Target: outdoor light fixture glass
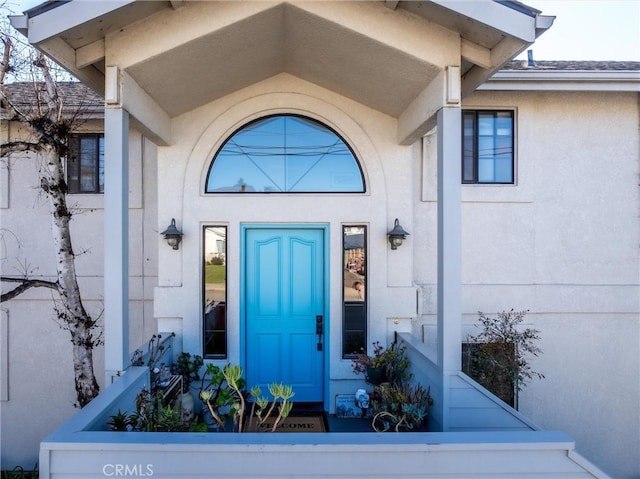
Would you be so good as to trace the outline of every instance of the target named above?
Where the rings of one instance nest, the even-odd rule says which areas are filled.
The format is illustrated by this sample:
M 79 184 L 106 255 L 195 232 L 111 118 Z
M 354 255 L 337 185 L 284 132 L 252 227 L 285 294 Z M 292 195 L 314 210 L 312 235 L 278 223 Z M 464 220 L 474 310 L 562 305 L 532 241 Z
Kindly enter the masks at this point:
M 179 249 L 179 244 L 182 238 L 183 234 L 180 230 L 177 229 L 174 218 L 172 218 L 171 223 L 167 229 L 161 233 L 164 237 L 168 244 L 175 250 Z
M 399 223 L 399 221 L 396 217 L 394 224 L 394 228 L 388 232 L 388 238 L 391 245 L 391 250 L 396 250 L 403 242 L 406 237 L 410 234 L 405 231 Z

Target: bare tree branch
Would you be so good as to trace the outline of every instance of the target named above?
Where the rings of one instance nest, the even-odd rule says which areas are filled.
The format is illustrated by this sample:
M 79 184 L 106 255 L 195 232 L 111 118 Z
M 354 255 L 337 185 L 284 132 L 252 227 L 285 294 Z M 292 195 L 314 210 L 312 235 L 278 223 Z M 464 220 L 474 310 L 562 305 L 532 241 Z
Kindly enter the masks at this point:
M 57 282 L 42 280 L 8 277 L 0 277 L 0 282 L 17 282 L 21 284 L 12 290 L 2 294 L 0 297 L 0 302 L 5 302 L 18 296 L 31 288 L 38 287 L 44 287 L 58 291 L 59 285 Z
M 38 143 L 23 141 L 14 141 L 6 143 L 0 145 L 0 157 L 4 157 L 12 153 L 30 151 L 38 151 L 42 149 L 42 146 Z
M 4 49 L 2 58 L 2 62 L 0 65 L 0 84 L 4 85 L 4 82 L 7 71 L 9 69 L 11 48 L 12 42 L 10 37 L 7 35 L 2 37 L 2 41 L 4 45 Z
M 49 109 L 50 113 L 49 117 L 58 121 L 61 119 L 62 108 L 61 107 L 62 103 L 58 95 L 57 85 L 52 77 L 43 53 L 39 52 L 34 64 L 35 66 L 39 68 L 44 78 L 46 90 L 45 100 Z

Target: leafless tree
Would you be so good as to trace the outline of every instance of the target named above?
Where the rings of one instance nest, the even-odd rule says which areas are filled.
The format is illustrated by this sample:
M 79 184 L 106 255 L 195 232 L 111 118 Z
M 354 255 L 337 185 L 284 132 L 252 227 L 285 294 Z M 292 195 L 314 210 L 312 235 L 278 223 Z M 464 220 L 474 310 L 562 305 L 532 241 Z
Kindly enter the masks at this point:
M 0 157 L 4 158 L 22 152 L 36 153 L 43 160 L 38 172 L 40 188 L 50 204 L 52 240 L 55 247 L 57 279 L 53 281 L 29 278 L 27 273 L 23 276 L 0 276 L 2 283 L 5 287 L 10 285 L 11 289 L 2 293 L 1 302 L 9 301 L 33 287 L 50 288 L 58 294 L 53 308 L 61 324 L 69 331 L 73 348 L 73 362 L 77 403 L 81 408 L 99 394 L 99 387 L 94 373 L 93 350 L 100 338 L 100 330 L 95 319 L 88 314 L 83 303 L 77 279 L 70 227 L 72 213 L 67 203 L 67 185 L 64 172 L 63 163 L 69 152 L 69 136 L 77 125 L 81 110 L 70 111 L 60 87 L 54 78 L 55 67 L 44 56 L 23 43 L 6 28 L 0 34 L 3 47 L 2 62 L 0 66 L 0 99 L 4 121 L 19 122 L 27 128 L 29 135 L 18 138 L 11 138 L 0 146 Z M 31 77 L 32 94 L 29 101 L 23 96 L 18 99 L 11 95 L 9 80 L 16 77 L 23 78 Z

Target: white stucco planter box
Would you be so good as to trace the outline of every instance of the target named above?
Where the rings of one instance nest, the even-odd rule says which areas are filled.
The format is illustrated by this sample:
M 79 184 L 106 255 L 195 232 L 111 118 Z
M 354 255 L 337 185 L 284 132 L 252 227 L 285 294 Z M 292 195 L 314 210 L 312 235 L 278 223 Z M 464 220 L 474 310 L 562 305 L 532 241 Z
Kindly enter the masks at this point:
M 335 478 L 394 477 L 398 478 L 439 477 L 446 474 L 458 477 L 470 474 L 474 477 L 522 477 L 607 477 L 574 452 L 574 441 L 563 433 L 548 431 L 510 431 L 379 433 L 298 433 L 276 434 L 254 433 L 178 433 L 114 432 L 106 430 L 108 418 L 120 409 L 124 411 L 133 404 L 141 388 L 149 385 L 149 370 L 145 367 L 132 367 L 98 397 L 42 442 L 40 450 L 40 478 L 150 477 L 174 479 L 200 477 L 225 479 L 236 478 Z
M 563 477 L 599 477 L 587 473 L 581 465 L 573 460 L 573 442 L 561 432 L 537 432 L 437 433 L 379 434 L 369 433 L 290 433 L 286 434 L 236 433 L 126 433 L 90 432 L 76 434 L 76 439 L 59 437 L 57 441 L 43 442 L 41 450 L 41 478 L 140 477 L 184 478 L 191 477 L 223 478 L 324 477 L 441 477 L 444 473 L 458 477 L 471 474 L 475 477 L 494 477 L 500 474 L 508 477 Z

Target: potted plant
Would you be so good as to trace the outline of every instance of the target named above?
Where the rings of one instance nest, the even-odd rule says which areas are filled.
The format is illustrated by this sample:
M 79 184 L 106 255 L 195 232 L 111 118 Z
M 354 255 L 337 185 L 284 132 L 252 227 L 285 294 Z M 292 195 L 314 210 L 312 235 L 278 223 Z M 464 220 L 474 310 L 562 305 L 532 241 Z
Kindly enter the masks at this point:
M 426 429 L 428 412 L 433 402 L 430 393 L 430 388 L 425 389 L 421 384 L 411 385 L 408 380 L 401 383 L 385 383 L 375 387 L 371 404 L 372 420 L 372 428 L 377 432 L 422 430 Z
M 195 414 L 195 404 L 194 397 L 190 390 L 190 386 L 193 380 L 200 380 L 199 372 L 204 363 L 203 358 L 198 355 L 191 356 L 189 352 L 182 352 L 178 357 L 176 362 L 172 368 L 172 373 L 178 375 L 182 376 L 182 390 L 181 394 L 177 400 L 177 407 L 180 412 L 181 418 L 183 423 L 190 423 Z
M 178 375 L 182 375 L 182 388 L 183 392 L 189 391 L 191 382 L 200 379 L 199 372 L 204 363 L 203 358 L 198 355 L 191 356 L 191 354 L 187 352 L 182 352 L 178 357 L 176 362 L 172 368 L 172 373 Z
M 188 421 L 184 420 L 178 401 L 174 404 L 170 401 L 159 391 L 152 393 L 144 387 L 135 398 L 135 412 L 128 415 L 119 410 L 115 415 L 111 416 L 108 422 L 109 430 L 116 431 L 136 431 L 153 432 L 157 431 L 168 432 L 206 432 L 206 424 L 199 421 L 197 417 L 191 417 Z
M 276 431 L 277 428 L 291 412 L 293 405 L 291 399 L 295 395 L 291 386 L 280 384 L 271 384 L 267 387 L 272 398 L 270 399 L 263 395 L 260 386 L 252 387 L 249 393 L 245 390 L 245 382 L 242 377 L 243 371 L 240 366 L 228 364 L 222 368 L 209 363 L 202 382 L 203 386 L 200 392 L 200 398 L 205 405 L 211 417 L 211 428 L 218 431 L 232 430 L 238 432 Z M 206 378 L 209 382 L 205 386 Z
M 388 348 L 383 347 L 378 340 L 373 343 L 373 355 L 369 356 L 364 349 L 363 349 L 352 358 L 352 369 L 357 374 L 363 374 L 367 382 L 374 385 L 378 385 L 387 382 L 398 383 L 404 380 L 407 376 L 407 369 L 409 365 L 409 361 L 406 355 L 406 346 L 400 346 L 396 341 L 392 342 Z

